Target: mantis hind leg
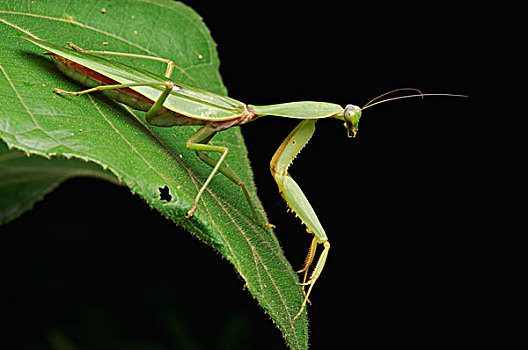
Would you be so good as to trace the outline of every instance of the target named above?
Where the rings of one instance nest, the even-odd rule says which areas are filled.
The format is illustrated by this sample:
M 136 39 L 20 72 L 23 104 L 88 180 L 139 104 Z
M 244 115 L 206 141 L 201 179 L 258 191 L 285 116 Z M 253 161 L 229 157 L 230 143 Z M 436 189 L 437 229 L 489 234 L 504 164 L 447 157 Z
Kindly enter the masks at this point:
M 212 126 L 204 125 L 187 141 L 186 146 L 188 148 L 195 151 L 196 155 L 205 163 L 212 167 L 213 170 L 204 183 L 198 193 L 193 204 L 186 217 L 188 218 L 193 215 L 197 207 L 200 198 L 217 171 L 221 173 L 242 189 L 244 195 L 248 203 L 253 216 L 259 225 L 267 227 L 275 227 L 274 225 L 260 221 L 250 195 L 244 183 L 232 172 L 223 166 L 222 163 L 227 155 L 229 150 L 226 146 L 220 146 L 208 145 L 207 142 L 213 137 L 216 132 Z M 218 161 L 216 161 L 202 151 L 210 151 L 223 153 Z
M 171 60 L 158 57 L 145 55 L 126 53 L 116 52 L 101 50 L 86 50 L 70 42 L 67 42 L 68 45 L 77 51 L 84 53 L 96 54 L 117 56 L 137 58 L 151 60 L 159 62 L 166 63 L 167 67 L 166 71 L 164 75 L 166 78 L 170 78 L 175 67 L 175 63 Z
M 309 301 L 309 296 L 315 283 L 320 276 L 327 258 L 330 247 L 326 234 L 318 218 L 308 200 L 298 185 L 288 173 L 288 168 L 301 150 L 307 143 L 314 133 L 316 120 L 310 119 L 301 122 L 288 136 L 279 147 L 272 159 L 270 166 L 271 172 L 277 183 L 280 192 L 290 208 L 301 220 L 306 226 L 308 232 L 314 234 L 311 246 L 303 268 L 299 273 L 305 272 L 303 282 L 298 284 L 303 286 L 303 291 L 305 298 L 298 313 L 293 319 L 292 324 L 301 315 Z M 322 244 L 324 248 L 310 277 L 307 282 L 308 271 L 314 261 L 317 245 Z M 309 286 L 307 292 L 304 291 L 305 286 Z

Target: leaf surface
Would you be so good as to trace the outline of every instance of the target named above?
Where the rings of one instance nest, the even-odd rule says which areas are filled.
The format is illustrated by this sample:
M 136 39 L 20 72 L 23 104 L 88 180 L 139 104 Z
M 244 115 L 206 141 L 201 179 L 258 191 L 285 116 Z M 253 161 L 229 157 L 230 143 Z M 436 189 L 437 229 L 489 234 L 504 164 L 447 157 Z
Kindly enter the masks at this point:
M 291 322 L 302 302 L 302 293 L 296 283 L 298 279 L 286 259 L 272 231 L 257 225 L 239 188 L 223 176 L 216 176 L 208 187 L 193 218 L 184 217 L 201 185 L 212 170 L 184 147 L 186 141 L 198 127 L 160 128 L 147 125 L 142 112 L 138 112 L 108 100 L 97 94 L 74 97 L 59 96 L 51 91 L 55 87 L 74 92 L 83 88 L 62 76 L 39 48 L 19 37 L 30 36 L 60 45 L 70 41 L 86 49 L 125 52 L 169 58 L 176 63 L 174 80 L 222 94 L 227 93 L 219 74 L 216 47 L 200 17 L 183 4 L 164 0 L 139 1 L 117 0 L 112 1 L 32 2 L 11 0 L 0 2 L 0 138 L 9 146 L 32 155 L 51 156 L 50 160 L 27 158 L 29 172 L 38 173 L 64 165 L 71 169 L 49 181 L 46 192 L 66 177 L 91 173 L 108 179 L 110 173 L 168 218 L 217 250 L 230 261 L 245 281 L 248 289 L 277 325 L 291 348 L 302 349 L 307 347 L 307 318 L 303 315 L 293 326 Z M 230 152 L 224 164 L 241 178 L 252 193 L 256 193 L 243 139 L 237 127 L 218 134 L 210 144 L 229 146 Z M 0 160 L 0 171 L 20 171 L 24 158 L 3 148 Z M 164 73 L 165 65 L 158 62 L 120 57 L 111 59 L 160 74 Z M 9 206 L 21 201 L 8 186 L 0 186 L 1 206 L 8 198 Z M 168 188 L 171 198 L 170 202 L 160 198 L 160 188 Z M 87 160 L 87 168 L 80 162 L 67 160 L 63 157 Z M 258 202 L 257 209 L 264 220 L 265 213 Z M 55 165 L 40 165 L 46 162 L 63 162 Z M 44 192 L 39 190 L 34 197 L 40 198 Z

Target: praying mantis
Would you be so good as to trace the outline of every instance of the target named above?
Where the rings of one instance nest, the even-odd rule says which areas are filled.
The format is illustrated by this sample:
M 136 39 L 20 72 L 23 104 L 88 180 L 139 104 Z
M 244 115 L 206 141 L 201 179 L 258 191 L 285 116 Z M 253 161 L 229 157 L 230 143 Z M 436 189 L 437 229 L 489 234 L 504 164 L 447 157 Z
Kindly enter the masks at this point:
M 83 49 L 72 43 L 66 48 L 37 39 L 22 37 L 26 40 L 44 49 L 64 75 L 88 87 L 88 89 L 75 92 L 53 89 L 58 94 L 78 96 L 98 91 L 114 100 L 146 113 L 146 121 L 151 125 L 165 127 L 196 125 L 202 126 L 186 141 L 185 146 L 196 153 L 199 158 L 213 169 L 197 193 L 192 205 L 187 212 L 186 218 L 192 217 L 197 209 L 201 197 L 215 175 L 219 172 L 241 188 L 254 218 L 262 226 L 275 227 L 259 219 L 251 195 L 237 175 L 222 164 L 230 151 L 228 147 L 208 144 L 215 134 L 224 130 L 251 122 L 262 117 L 271 115 L 302 120 L 281 144 L 271 160 L 270 169 L 282 196 L 291 210 L 300 218 L 306 229 L 313 237 L 303 268 L 297 273 L 305 273 L 301 283 L 304 299 L 296 316 L 292 320 L 293 324 L 306 308 L 312 289 L 322 273 L 330 248 L 328 237 L 309 201 L 299 186 L 287 171 L 290 165 L 315 132 L 315 124 L 318 120 L 332 118 L 344 123 L 348 137 L 355 137 L 363 110 L 377 104 L 397 99 L 435 95 L 452 96 L 463 96 L 451 94 L 423 94 L 417 89 L 407 88 L 390 91 L 375 98 L 361 108 L 351 104 L 342 107 L 336 104 L 310 101 L 294 102 L 271 105 L 249 105 L 228 97 L 171 80 L 175 64 L 170 59 L 127 53 Z M 96 55 L 120 56 L 161 62 L 167 65 L 164 76 L 105 59 Z M 379 100 L 385 96 L 400 90 L 411 90 L 416 93 Z M 320 244 L 324 247 L 311 273 L 307 276 L 316 256 L 316 250 Z M 204 152 L 220 153 L 217 161 Z

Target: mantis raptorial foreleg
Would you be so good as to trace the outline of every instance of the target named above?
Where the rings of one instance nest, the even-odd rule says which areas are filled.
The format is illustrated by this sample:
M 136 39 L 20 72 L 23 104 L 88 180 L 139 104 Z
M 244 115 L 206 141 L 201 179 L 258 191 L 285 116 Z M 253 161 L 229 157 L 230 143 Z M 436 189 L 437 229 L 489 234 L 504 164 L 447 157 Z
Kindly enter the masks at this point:
M 302 221 L 306 226 L 308 232 L 314 234 L 314 239 L 305 262 L 305 267 L 298 272 L 306 272 L 302 284 L 304 293 L 304 287 L 309 286 L 308 290 L 305 294 L 305 298 L 297 315 L 294 317 L 293 322 L 301 315 L 306 305 L 313 286 L 319 277 L 323 269 L 328 253 L 330 246 L 326 234 L 313 209 L 308 200 L 296 182 L 290 176 L 287 171 L 293 160 L 310 139 L 315 131 L 315 119 L 309 119 L 301 122 L 288 136 L 279 147 L 272 159 L 270 165 L 271 172 L 277 183 L 281 194 L 291 209 Z M 308 271 L 312 263 L 315 256 L 317 244 L 323 244 L 324 248 L 314 269 L 308 281 L 306 281 Z
M 203 193 L 214 176 L 218 171 L 228 178 L 235 184 L 240 186 L 249 205 L 253 216 L 260 226 L 274 227 L 274 225 L 259 221 L 258 216 L 250 195 L 242 181 L 232 172 L 223 166 L 222 164 L 229 151 L 228 147 L 222 146 L 208 145 L 209 140 L 216 134 L 214 127 L 206 124 L 202 127 L 194 134 L 189 139 L 186 143 L 186 147 L 195 151 L 197 156 L 204 162 L 213 168 L 213 169 L 199 191 L 192 206 L 187 215 L 187 217 L 191 217 L 196 209 L 199 201 Z M 222 153 L 221 157 L 216 161 L 202 151 L 209 151 Z

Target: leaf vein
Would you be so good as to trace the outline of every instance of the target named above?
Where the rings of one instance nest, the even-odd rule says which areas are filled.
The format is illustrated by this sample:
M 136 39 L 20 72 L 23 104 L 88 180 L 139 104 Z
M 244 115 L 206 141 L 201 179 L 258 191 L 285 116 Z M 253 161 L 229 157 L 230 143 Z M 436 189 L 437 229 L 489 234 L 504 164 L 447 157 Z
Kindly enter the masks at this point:
M 0 69 L 11 87 L 17 98 L 35 125 L 36 129 L 40 130 L 41 131 L 55 141 L 60 145 L 62 145 L 66 146 L 58 139 L 41 127 L 31 111 L 16 88 L 6 71 L 0 63 Z

